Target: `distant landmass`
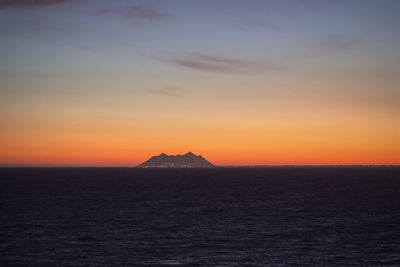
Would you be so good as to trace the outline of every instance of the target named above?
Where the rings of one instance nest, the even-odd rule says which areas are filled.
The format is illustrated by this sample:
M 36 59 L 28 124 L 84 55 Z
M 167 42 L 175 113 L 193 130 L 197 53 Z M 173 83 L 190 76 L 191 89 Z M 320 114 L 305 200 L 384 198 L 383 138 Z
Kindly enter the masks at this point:
M 183 155 L 168 155 L 163 153 L 157 156 L 153 156 L 148 160 L 138 166 L 139 167 L 163 167 L 172 168 L 176 167 L 180 168 L 185 167 L 192 168 L 196 168 L 213 167 L 215 166 L 200 155 L 196 155 L 191 152 L 189 152 Z

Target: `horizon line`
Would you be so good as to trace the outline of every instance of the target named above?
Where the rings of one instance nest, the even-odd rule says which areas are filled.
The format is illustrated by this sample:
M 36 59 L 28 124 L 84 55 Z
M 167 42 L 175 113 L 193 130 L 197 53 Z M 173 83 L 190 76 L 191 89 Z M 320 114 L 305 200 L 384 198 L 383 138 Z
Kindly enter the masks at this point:
M 6 164 L 4 165 L 0 164 L 0 168 L 129 168 L 152 169 L 202 169 L 225 168 L 248 168 L 283 167 L 400 167 L 400 164 L 267 164 L 245 165 L 215 165 L 212 167 L 141 167 L 138 165 L 75 165 L 71 164 L 71 165 L 66 164 L 62 165 L 50 165 L 42 164 L 44 165 L 36 164 Z

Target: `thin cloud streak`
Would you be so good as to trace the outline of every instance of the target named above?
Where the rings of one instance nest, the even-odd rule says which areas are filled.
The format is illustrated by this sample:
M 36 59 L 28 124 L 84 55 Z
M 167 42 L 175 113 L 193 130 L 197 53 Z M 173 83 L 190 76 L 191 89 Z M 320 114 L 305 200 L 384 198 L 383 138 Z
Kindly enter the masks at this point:
M 147 7 L 136 5 L 137 6 L 132 6 L 124 8 L 116 9 L 108 8 L 99 10 L 96 14 L 105 15 L 115 15 L 120 16 L 124 18 L 128 18 L 138 20 L 145 20 L 160 21 L 169 19 L 173 16 L 172 15 L 158 11 L 158 10 L 148 7 Z
M 352 49 L 360 45 L 364 41 L 360 39 L 352 36 L 344 35 L 332 35 L 324 38 L 319 44 L 320 47 L 323 48 L 339 51 L 348 50 Z
M 146 91 L 149 93 L 161 95 L 168 96 L 176 96 L 179 89 L 175 87 L 168 86 L 164 86 L 159 89 L 151 89 Z
M 25 9 L 32 9 L 39 8 L 56 5 L 68 2 L 71 2 L 75 0 L 0 0 L 0 9 L 14 8 Z
M 205 71 L 218 73 L 243 74 L 247 74 L 260 72 L 266 70 L 272 71 L 281 70 L 282 68 L 277 66 L 264 64 L 262 63 L 246 61 L 233 59 L 200 54 L 192 54 L 184 57 L 170 58 L 165 58 L 160 60 L 178 66 L 179 66 L 195 70 Z

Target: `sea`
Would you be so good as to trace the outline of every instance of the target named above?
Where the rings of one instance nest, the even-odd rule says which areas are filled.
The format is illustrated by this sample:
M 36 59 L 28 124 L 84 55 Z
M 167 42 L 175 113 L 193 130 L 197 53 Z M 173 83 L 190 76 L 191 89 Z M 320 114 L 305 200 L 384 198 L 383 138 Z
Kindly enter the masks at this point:
M 278 167 L 229 167 L 196 169 L 107 168 L 0 168 L 0 266 L 400 266 L 400 168 L 377 166 L 309 167 L 282 166 Z

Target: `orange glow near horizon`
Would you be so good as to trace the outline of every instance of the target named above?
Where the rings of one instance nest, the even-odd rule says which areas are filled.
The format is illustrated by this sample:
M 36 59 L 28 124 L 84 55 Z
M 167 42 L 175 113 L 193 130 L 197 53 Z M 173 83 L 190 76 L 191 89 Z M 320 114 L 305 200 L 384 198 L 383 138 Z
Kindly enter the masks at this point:
M 300 154 L 261 155 L 243 156 L 235 157 L 228 154 L 216 153 L 201 154 L 209 161 L 218 166 L 242 166 L 265 165 L 400 165 L 397 159 L 397 155 L 394 151 L 392 154 L 368 156 L 355 153 L 339 153 L 327 155 L 317 153 L 304 155 Z M 91 152 L 83 151 L 72 153 L 61 151 L 56 152 L 52 151 L 43 151 L 35 153 L 18 153 L 10 154 L 5 157 L 0 158 L 2 165 L 24 165 L 31 166 L 31 165 L 44 166 L 135 166 L 143 162 L 152 156 L 160 154 L 161 153 L 144 153 L 140 155 L 131 152 L 119 153 L 106 151 L 101 155 L 95 152 Z M 170 153 L 174 155 L 179 153 Z
M 16 124 L 11 120 L 7 131 L 2 132 L 0 159 L 1 165 L 48 165 L 91 166 L 135 166 L 153 156 L 161 153 L 172 154 L 183 154 L 189 151 L 202 155 L 215 165 L 400 165 L 400 144 L 398 138 L 399 126 L 392 124 L 386 125 L 386 129 L 379 125 L 363 123 L 360 118 L 355 121 L 350 119 L 330 117 L 327 121 L 316 115 L 309 122 L 310 114 L 302 119 L 298 118 L 288 120 L 271 121 L 264 123 L 242 119 L 238 117 L 233 120 L 225 120 L 218 124 L 218 118 L 211 118 L 207 121 L 197 120 L 194 124 L 186 123 L 180 126 L 169 127 L 162 121 L 149 124 L 144 120 L 129 124 L 123 122 L 101 123 L 92 122 L 74 127 L 70 122 L 61 121 L 55 122 L 38 121 L 33 124 Z M 240 126 L 236 121 L 243 121 Z

